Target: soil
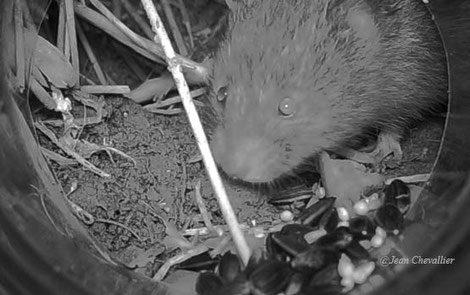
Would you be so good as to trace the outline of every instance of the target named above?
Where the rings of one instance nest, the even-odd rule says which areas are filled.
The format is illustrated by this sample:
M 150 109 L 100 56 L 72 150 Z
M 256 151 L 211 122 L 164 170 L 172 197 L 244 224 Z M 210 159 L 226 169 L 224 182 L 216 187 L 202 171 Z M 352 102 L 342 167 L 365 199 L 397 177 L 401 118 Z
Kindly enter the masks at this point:
M 201 182 L 201 192 L 212 218 L 213 224 L 224 224 L 223 220 L 201 161 L 189 163 L 198 153 L 197 147 L 185 115 L 173 116 L 154 115 L 146 111 L 140 106 L 125 98 L 117 97 L 105 100 L 110 112 L 105 122 L 86 128 L 81 137 L 97 144 L 102 144 L 104 140 L 109 145 L 125 153 L 136 161 L 136 166 L 131 160 L 113 153 L 111 158 L 105 151 L 95 154 L 89 159 L 91 163 L 111 175 L 111 177 L 100 177 L 80 165 L 62 166 L 52 162 L 52 167 L 65 191 L 69 191 L 76 181 L 79 187 L 68 196 L 71 201 L 79 205 L 96 219 L 120 223 L 131 229 L 139 236 L 141 241 L 128 230 L 115 224 L 104 222 L 96 222 L 88 227 L 91 234 L 118 260 L 127 265 L 141 251 L 163 247 L 162 241 L 165 236 L 165 225 L 162 220 L 165 216 L 156 217 L 155 213 L 166 216 L 178 229 L 204 227 L 194 197 L 196 183 Z M 240 222 L 249 222 L 256 219 L 257 224 L 269 224 L 278 216 L 276 208 L 269 204 L 266 196 L 260 196 L 257 192 L 248 190 L 228 184 L 227 190 Z

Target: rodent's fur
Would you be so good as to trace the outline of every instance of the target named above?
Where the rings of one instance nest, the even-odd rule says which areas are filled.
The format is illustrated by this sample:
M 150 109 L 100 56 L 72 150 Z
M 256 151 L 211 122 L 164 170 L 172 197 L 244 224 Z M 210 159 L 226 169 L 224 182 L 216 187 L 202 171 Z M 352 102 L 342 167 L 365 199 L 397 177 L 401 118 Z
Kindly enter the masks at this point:
M 211 145 L 216 161 L 228 175 L 251 183 L 265 183 L 293 173 L 297 167 L 322 150 L 334 151 L 349 145 L 361 135 L 374 129 L 399 134 L 411 121 L 418 120 L 446 103 L 447 76 L 444 50 L 436 27 L 423 3 L 416 0 L 359 0 L 355 1 L 339 0 L 242 0 L 233 2 L 229 28 L 214 57 L 211 85 L 214 92 L 210 100 L 219 120 L 211 136 Z M 280 111 L 280 104 L 290 97 L 287 116 Z M 226 88 L 226 98 L 220 103 L 216 95 Z

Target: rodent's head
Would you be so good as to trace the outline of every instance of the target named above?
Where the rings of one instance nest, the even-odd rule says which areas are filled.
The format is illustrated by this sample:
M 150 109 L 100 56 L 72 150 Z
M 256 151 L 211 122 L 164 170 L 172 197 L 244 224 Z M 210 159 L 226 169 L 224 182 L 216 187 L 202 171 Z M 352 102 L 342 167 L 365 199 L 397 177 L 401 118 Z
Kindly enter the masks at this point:
M 284 0 L 278 1 L 253 1 L 251 5 L 232 7 L 232 18 L 229 31 L 214 59 L 212 77 L 213 101 L 220 110 L 222 121 L 212 134 L 211 145 L 217 163 L 229 176 L 253 183 L 267 183 L 287 174 L 309 157 L 323 150 L 333 149 L 340 139 L 348 136 L 356 126 L 350 126 L 348 111 L 353 103 L 347 96 L 355 95 L 359 88 L 353 85 L 351 76 L 368 61 L 363 59 L 358 59 L 358 55 L 365 56 L 363 51 L 372 50 L 371 46 L 361 41 L 361 34 L 370 35 L 377 32 L 366 32 L 356 29 L 373 20 L 358 13 L 349 14 L 344 4 L 333 6 L 335 2 L 342 3 L 350 1 L 314 1 L 306 0 L 288 1 Z M 350 42 L 356 42 L 353 49 Z

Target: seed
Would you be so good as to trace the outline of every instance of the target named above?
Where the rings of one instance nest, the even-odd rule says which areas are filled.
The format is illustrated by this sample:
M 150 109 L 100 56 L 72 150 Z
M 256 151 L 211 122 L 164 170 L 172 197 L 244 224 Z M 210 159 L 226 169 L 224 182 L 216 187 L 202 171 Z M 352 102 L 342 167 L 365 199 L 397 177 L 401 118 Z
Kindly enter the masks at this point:
M 353 208 L 356 214 L 359 215 L 365 215 L 369 212 L 369 208 L 367 202 L 363 200 L 361 200 L 354 204 Z
M 366 249 L 370 249 L 371 247 L 371 242 L 368 240 L 361 240 L 363 241 L 359 241 L 359 244 Z
M 379 208 L 382 204 L 381 199 L 380 201 L 379 194 L 377 193 L 373 193 L 372 195 L 364 199 L 368 205 L 369 210 L 375 210 Z
M 385 238 L 386 236 L 386 232 L 380 227 L 376 227 L 376 235 L 380 236 Z
M 350 218 L 349 213 L 346 208 L 342 207 L 338 207 L 337 210 L 339 219 L 342 221 L 348 221 Z
M 352 277 L 346 277 L 341 280 L 341 285 L 345 288 L 341 291 L 346 292 L 347 292 L 351 290 L 354 286 L 354 279 L 353 281 Z
M 338 264 L 338 272 L 340 276 L 344 278 L 351 278 L 355 270 L 355 268 L 350 259 L 347 255 L 343 254 L 342 254 Z
M 284 210 L 284 211 L 280 213 L 280 219 L 285 222 L 289 222 L 293 220 L 294 216 L 294 214 L 290 211 L 288 210 Z
M 261 231 L 263 230 L 257 230 L 256 228 L 254 229 L 253 230 L 253 236 L 256 238 L 260 239 L 265 237 L 266 236 L 265 232 Z
M 337 226 L 338 227 L 349 227 L 349 222 L 347 221 L 340 221 Z
M 375 235 L 371 240 L 371 246 L 375 248 L 379 248 L 384 244 L 385 240 L 385 238 L 381 236 L 377 235 Z
M 366 282 L 367 278 L 371 275 L 375 268 L 375 263 L 373 262 L 368 262 L 358 266 L 354 271 L 352 277 L 355 283 L 360 284 L 362 284 Z
M 319 186 L 318 188 L 317 186 L 316 194 L 320 199 L 326 196 L 326 192 L 324 187 Z

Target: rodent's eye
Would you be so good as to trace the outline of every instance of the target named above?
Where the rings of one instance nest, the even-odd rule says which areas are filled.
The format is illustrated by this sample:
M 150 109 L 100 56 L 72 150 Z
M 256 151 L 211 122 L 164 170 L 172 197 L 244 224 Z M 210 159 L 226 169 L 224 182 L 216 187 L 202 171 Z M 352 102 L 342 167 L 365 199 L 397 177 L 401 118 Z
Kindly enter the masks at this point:
M 220 88 L 219 89 L 217 92 L 216 96 L 218 101 L 221 102 L 225 100 L 228 95 L 228 90 L 227 86 L 224 86 Z
M 290 117 L 294 115 L 296 111 L 296 107 L 294 99 L 290 98 L 291 97 L 287 97 L 283 99 L 282 99 L 279 105 L 279 112 L 282 116 L 286 117 Z

